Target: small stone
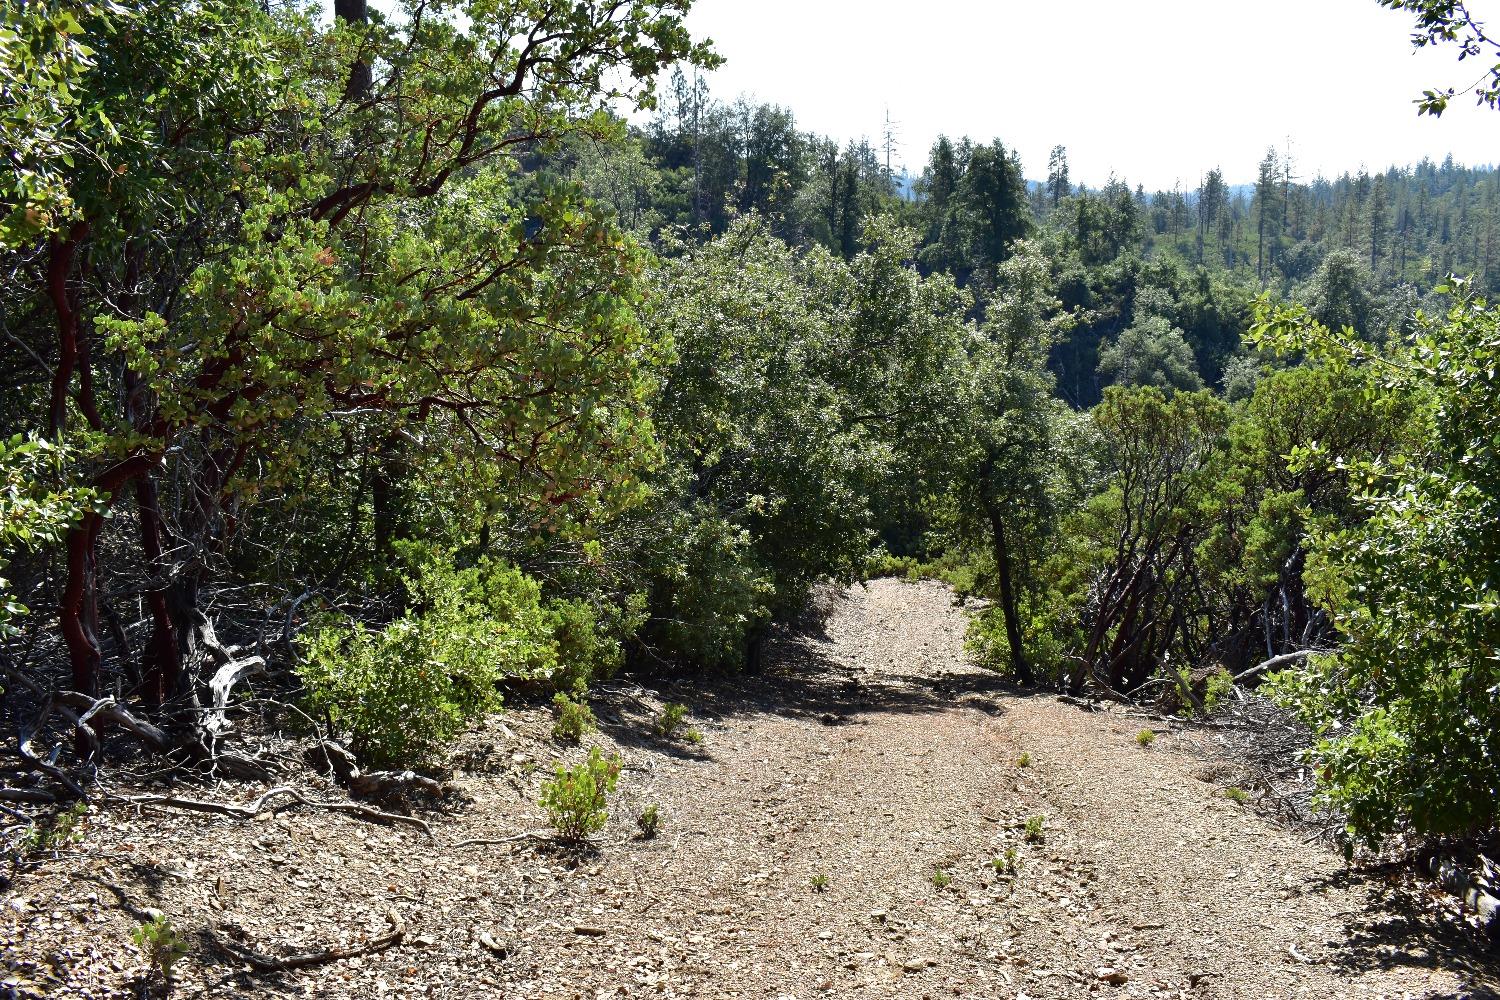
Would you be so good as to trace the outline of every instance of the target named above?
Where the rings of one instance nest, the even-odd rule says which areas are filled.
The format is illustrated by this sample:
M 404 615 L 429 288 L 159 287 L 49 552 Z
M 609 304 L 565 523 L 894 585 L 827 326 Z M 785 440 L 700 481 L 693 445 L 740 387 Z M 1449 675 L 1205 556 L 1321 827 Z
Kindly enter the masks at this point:
M 601 937 L 607 934 L 607 928 L 590 925 L 584 925 L 580 924 L 573 928 L 575 934 L 582 936 Z
M 1127 982 L 1129 977 L 1123 972 L 1112 967 L 1104 966 L 1096 969 L 1096 979 L 1116 986 L 1123 985 Z

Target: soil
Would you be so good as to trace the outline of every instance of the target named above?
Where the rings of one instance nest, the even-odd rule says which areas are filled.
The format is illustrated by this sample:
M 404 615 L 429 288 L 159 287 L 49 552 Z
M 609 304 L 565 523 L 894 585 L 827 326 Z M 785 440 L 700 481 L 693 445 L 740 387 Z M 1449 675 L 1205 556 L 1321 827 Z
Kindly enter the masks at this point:
M 80 825 L 81 841 L 17 869 L 0 905 L 0 942 L 6 966 L 0 997 L 142 996 L 145 962 L 129 933 L 141 920 L 163 912 L 189 948 L 176 970 L 173 997 L 700 998 L 958 997 L 1421 998 L 1498 996 L 1492 969 L 1431 896 L 1389 871 L 1347 868 L 1329 848 L 1227 793 L 1212 762 L 1214 732 L 1014 691 L 963 659 L 964 612 L 941 585 L 884 580 L 826 596 L 821 624 L 775 642 L 760 676 L 662 686 L 608 685 L 592 700 L 602 728 L 577 749 L 554 745 L 545 709 L 513 709 L 465 737 L 453 779 L 465 801 L 425 816 L 433 834 L 291 803 L 252 819 L 97 805 Z M 461 846 L 545 829 L 536 796 L 553 763 L 577 761 L 594 742 L 626 761 L 607 827 L 587 849 L 564 849 L 542 837 Z M 256 970 L 243 951 L 282 957 L 366 946 L 399 926 L 404 935 L 390 949 L 290 970 Z M 651 724 L 665 701 L 686 703 L 702 741 L 652 735 Z M 266 789 L 227 784 L 179 793 L 247 803 Z M 658 835 L 642 840 L 633 817 L 652 802 L 661 810 Z M 309 798 L 333 798 L 336 790 L 309 777 L 300 786 Z

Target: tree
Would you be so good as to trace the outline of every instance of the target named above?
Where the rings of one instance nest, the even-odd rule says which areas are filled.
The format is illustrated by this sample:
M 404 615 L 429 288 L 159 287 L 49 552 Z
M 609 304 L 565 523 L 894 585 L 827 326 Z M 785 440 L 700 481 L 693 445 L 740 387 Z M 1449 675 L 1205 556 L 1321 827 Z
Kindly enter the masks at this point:
M 1269 345 L 1313 353 L 1335 364 L 1377 364 L 1388 391 L 1399 391 L 1416 407 L 1422 437 L 1412 453 L 1361 458 L 1336 448 L 1307 454 L 1306 461 L 1331 468 L 1345 465 L 1362 487 L 1357 496 L 1365 516 L 1353 525 L 1319 527 L 1313 534 L 1308 586 L 1346 640 L 1339 650 L 1281 674 L 1275 690 L 1320 733 L 1316 755 L 1324 793 L 1347 816 L 1349 835 L 1373 847 L 1395 830 L 1463 837 L 1486 833 L 1500 825 L 1500 759 L 1495 742 L 1500 725 L 1495 649 L 1500 647 L 1500 605 L 1492 570 L 1500 559 L 1500 466 L 1492 454 L 1500 427 L 1500 395 L 1491 373 L 1500 361 L 1500 329 L 1496 312 L 1465 283 L 1445 287 L 1453 303 L 1444 318 L 1424 317 L 1416 334 L 1390 358 L 1291 309 L 1264 313 L 1255 335 Z
M 1199 260 L 1203 260 L 1205 243 L 1210 233 L 1217 232 L 1217 225 L 1221 214 L 1228 205 L 1228 188 L 1219 169 L 1215 168 L 1206 175 L 1202 183 L 1198 194 L 1199 250 Z
M 1340 249 L 1329 253 L 1301 295 L 1312 317 L 1323 326 L 1340 331 L 1348 329 L 1367 339 L 1376 340 L 1386 332 L 1375 328 L 1379 305 L 1371 291 L 1373 281 L 1361 258 L 1351 250 Z
M 1066 497 L 1069 478 L 1058 471 L 1063 466 L 1065 409 L 1051 394 L 1056 381 L 1046 364 L 1051 346 L 1073 320 L 1059 311 L 1042 247 L 1029 240 L 1014 244 L 1014 254 L 997 269 L 995 292 L 987 303 L 985 323 L 969 354 L 966 392 L 961 407 L 966 423 L 955 472 L 959 530 L 970 537 L 985 536 L 995 569 L 996 589 L 1003 618 L 1010 670 L 1025 685 L 1037 679 L 1027 655 L 1021 608 L 1032 572 L 1056 526 Z
M 991 144 L 976 146 L 970 155 L 959 194 L 969 232 L 969 263 L 986 280 L 986 287 L 992 287 L 997 268 L 1009 255 L 1011 245 L 1030 231 L 1029 210 L 1022 170 L 1018 159 L 997 140 Z
M 1046 188 L 1052 209 L 1056 209 L 1062 200 L 1072 194 L 1069 178 L 1069 169 L 1066 148 L 1060 145 L 1053 148 L 1049 157 L 1048 176 Z
M 655 352 L 634 314 L 640 263 L 635 249 L 568 185 L 519 183 L 519 155 L 586 130 L 607 139 L 611 128 L 597 112 L 613 93 L 646 105 L 657 70 L 681 58 L 712 58 L 681 27 L 682 3 L 481 5 L 323 26 L 243 0 L 204 4 L 145 3 L 109 14 L 111 31 L 84 23 L 101 47 L 97 64 L 83 77 L 68 142 L 85 151 L 63 175 L 74 207 L 66 228 L 22 256 L 21 278 L 6 290 L 6 311 L 37 317 L 25 335 L 57 344 L 43 405 L 53 437 L 81 424 L 89 434 L 84 478 L 99 501 L 69 532 L 61 617 L 77 690 L 97 691 L 103 657 L 97 620 L 102 562 L 99 540 L 108 510 L 133 496 L 139 521 L 139 572 L 153 626 L 145 690 L 152 701 L 183 693 L 203 624 L 197 594 L 262 487 L 286 482 L 297 462 L 330 436 L 363 443 L 397 432 L 425 447 L 468 456 L 485 477 L 544 508 L 625 488 L 646 438 L 644 369 Z M 159 477 L 181 484 L 175 511 L 156 494 Z
M 1274 148 L 1268 148 L 1265 158 L 1261 161 L 1255 189 L 1255 204 L 1257 216 L 1257 278 L 1263 285 L 1265 280 L 1266 245 L 1268 239 L 1272 241 L 1273 255 L 1279 230 L 1276 220 L 1280 212 L 1278 206 L 1281 196 L 1279 170 L 1277 153 Z

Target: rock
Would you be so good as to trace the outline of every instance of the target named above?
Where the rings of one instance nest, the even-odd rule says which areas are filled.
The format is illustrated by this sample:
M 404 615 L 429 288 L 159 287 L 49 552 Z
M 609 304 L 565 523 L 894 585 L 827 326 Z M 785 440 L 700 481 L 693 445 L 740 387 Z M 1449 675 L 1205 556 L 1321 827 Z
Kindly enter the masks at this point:
M 1128 980 L 1128 975 L 1121 971 L 1109 966 L 1101 966 L 1096 971 L 1096 978 L 1101 981 L 1117 986 L 1124 985 Z
M 510 948 L 506 943 L 496 939 L 487 931 L 479 934 L 479 941 L 481 945 L 501 959 L 507 958 Z M 431 938 L 417 938 L 415 944 L 431 943 Z
M 869 915 L 870 919 L 876 922 L 885 922 L 888 915 L 886 910 L 872 910 Z
M 607 929 L 599 926 L 587 925 L 580 924 L 573 928 L 575 934 L 582 936 L 601 937 L 607 935 Z

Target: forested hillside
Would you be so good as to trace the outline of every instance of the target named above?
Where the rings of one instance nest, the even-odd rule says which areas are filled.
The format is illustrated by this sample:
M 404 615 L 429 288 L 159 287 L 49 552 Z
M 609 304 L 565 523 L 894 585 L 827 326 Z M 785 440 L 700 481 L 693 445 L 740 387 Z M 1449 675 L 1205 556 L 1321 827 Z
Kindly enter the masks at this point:
M 691 0 L 283 4 L 250 0 L 23 1 L 0 14 L 0 334 L 0 639 L 11 759 L 0 790 L 8 847 L 21 867 L 57 847 L 88 809 L 153 799 L 113 791 L 117 769 L 166 774 L 198 811 L 225 778 L 263 788 L 315 771 L 384 822 L 462 766 L 454 748 L 501 707 L 552 706 L 557 744 L 591 745 L 591 699 L 610 678 L 682 684 L 767 670 L 766 647 L 805 615 L 816 589 L 891 575 L 942 579 L 971 603 L 966 655 L 1006 684 L 1198 720 L 1248 698 L 1299 736 L 1319 804 L 1301 819 L 1332 831 L 1352 859 L 1488 850 L 1500 822 L 1500 381 L 1500 170 L 1445 161 L 1311 179 L 1274 147 L 1260 164 L 1182 165 L 1197 187 L 1151 193 L 1123 179 L 1077 184 L 1060 131 L 1047 178 L 1028 178 L 1005 137 L 939 138 L 908 192 L 882 150 L 801 131 L 793 109 L 713 97 L 702 80 L 721 58 L 685 26 Z M 1494 108 L 1500 47 L 1460 2 L 1384 0 L 1394 31 L 1490 66 L 1477 97 Z M 594 749 L 540 791 L 559 840 L 578 845 L 600 829 L 623 763 Z M 174 929 L 153 916 L 137 946 L 168 974 Z M 665 705 L 654 735 L 700 744 L 685 705 Z M 1419 110 L 1438 116 L 1456 95 L 1428 91 Z

